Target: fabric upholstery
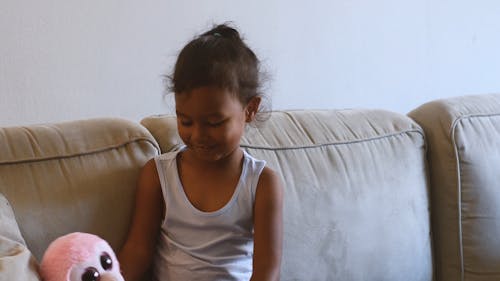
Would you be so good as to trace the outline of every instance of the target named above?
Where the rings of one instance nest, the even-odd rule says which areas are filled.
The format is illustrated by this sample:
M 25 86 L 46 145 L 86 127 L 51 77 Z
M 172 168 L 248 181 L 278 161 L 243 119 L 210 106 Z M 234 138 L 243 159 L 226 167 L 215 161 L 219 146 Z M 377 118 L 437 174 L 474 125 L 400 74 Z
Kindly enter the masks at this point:
M 500 94 L 459 97 L 434 101 L 423 105 L 408 114 L 423 127 L 427 137 L 430 174 L 432 185 L 431 197 L 433 230 L 435 239 L 436 269 L 437 280 L 470 281 L 487 281 L 500 280 L 500 110 Z
M 173 151 L 178 149 L 182 146 L 182 142 L 177 132 L 177 124 L 175 118 L 165 118 L 169 116 L 161 115 L 154 115 L 148 117 L 141 120 L 141 124 L 149 130 L 156 140 L 161 149 L 162 153 L 163 152 Z
M 26 246 L 23 238 L 20 232 L 12 209 L 7 199 L 0 193 L 0 280 L 12 280 L 35 281 L 41 280 L 38 273 L 38 263 Z
M 59 236 L 76 231 L 93 233 L 102 237 L 109 242 L 115 251 L 122 245 L 127 234 L 133 208 L 136 183 L 139 172 L 144 163 L 160 152 L 156 142 L 144 127 L 126 120 L 110 118 L 93 119 L 53 124 L 0 128 L 0 190 L 9 200 L 16 215 L 19 226 L 29 248 L 39 261 L 49 243 Z
M 399 114 L 377 110 L 336 110 L 314 111 L 297 111 L 273 112 L 269 120 L 256 128 L 249 127 L 240 145 L 256 158 L 266 160 L 269 166 L 281 175 L 285 186 L 284 219 L 284 248 L 281 281 L 300 280 L 432 280 L 433 271 L 431 248 L 428 190 L 423 132 L 410 118 Z M 162 128 L 175 126 L 175 116 L 155 116 L 141 121 L 155 136 L 164 152 L 178 148 L 180 141 L 175 130 L 169 130 L 169 135 L 156 135 Z

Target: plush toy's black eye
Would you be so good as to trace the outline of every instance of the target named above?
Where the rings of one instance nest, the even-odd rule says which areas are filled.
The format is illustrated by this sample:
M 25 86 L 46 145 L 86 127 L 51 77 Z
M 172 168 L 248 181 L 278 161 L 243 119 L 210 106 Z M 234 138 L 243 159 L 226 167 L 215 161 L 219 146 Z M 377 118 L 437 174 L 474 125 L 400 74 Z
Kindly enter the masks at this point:
M 94 267 L 88 267 L 82 275 L 81 280 L 84 281 L 99 281 L 100 279 L 100 275 L 96 268 L 92 268 Z
M 104 270 L 108 270 L 107 271 L 112 269 L 112 265 L 113 266 L 111 257 L 105 252 L 104 251 L 100 257 L 101 266 L 102 266 Z

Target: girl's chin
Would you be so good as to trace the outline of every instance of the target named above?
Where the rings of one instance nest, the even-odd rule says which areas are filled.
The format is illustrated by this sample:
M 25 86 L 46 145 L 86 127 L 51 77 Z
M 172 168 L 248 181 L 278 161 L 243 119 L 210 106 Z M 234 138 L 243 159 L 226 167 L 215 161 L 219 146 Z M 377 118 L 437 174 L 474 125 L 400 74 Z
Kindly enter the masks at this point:
M 190 151 L 194 154 L 192 155 L 201 160 L 208 161 L 216 161 L 221 159 L 225 157 L 224 156 L 223 154 L 216 151 L 204 149 L 195 148 Z

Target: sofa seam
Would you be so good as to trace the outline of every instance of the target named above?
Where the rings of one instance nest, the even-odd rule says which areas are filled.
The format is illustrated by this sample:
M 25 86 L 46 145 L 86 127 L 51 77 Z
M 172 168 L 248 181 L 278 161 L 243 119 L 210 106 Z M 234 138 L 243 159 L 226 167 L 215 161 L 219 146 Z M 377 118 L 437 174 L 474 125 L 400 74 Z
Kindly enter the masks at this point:
M 120 148 L 128 145 L 132 143 L 145 141 L 146 142 L 152 144 L 158 155 L 160 151 L 158 144 L 154 142 L 150 139 L 146 137 L 137 137 L 121 144 L 117 144 L 109 145 L 104 147 L 83 152 L 73 153 L 61 155 L 44 157 L 29 159 L 24 159 L 0 162 L 0 166 L 5 165 L 19 164 L 32 163 L 54 160 L 59 159 L 65 159 L 74 157 L 94 154 Z
M 345 145 L 349 144 L 367 142 L 393 137 L 400 135 L 412 133 L 417 133 L 422 136 L 425 141 L 425 136 L 421 129 L 413 129 L 409 130 L 373 137 L 367 138 L 350 141 L 332 142 L 322 143 L 311 145 L 296 146 L 276 147 L 254 146 L 247 144 L 243 144 L 239 147 L 252 149 L 273 150 L 279 151 L 286 150 L 294 150 L 314 148 L 318 148 L 328 146 Z
M 500 116 L 500 113 L 489 113 L 485 114 L 470 114 L 459 116 L 456 119 L 455 118 L 451 124 L 450 135 L 453 134 L 453 130 L 454 130 L 458 122 L 462 121 L 464 119 L 468 119 L 478 117 L 493 117 Z
M 455 162 L 457 173 L 456 177 L 457 183 L 457 197 L 458 205 L 457 203 L 458 219 L 458 226 L 459 230 L 458 232 L 459 248 L 460 276 L 461 276 L 460 281 L 464 281 L 464 268 L 463 245 L 463 238 L 462 215 L 462 192 L 460 170 L 461 168 L 459 160 L 459 156 L 457 144 L 455 137 L 455 133 L 457 125 L 462 118 L 458 118 L 453 122 L 451 134 L 451 138 L 453 145 L 454 152 L 455 158 Z

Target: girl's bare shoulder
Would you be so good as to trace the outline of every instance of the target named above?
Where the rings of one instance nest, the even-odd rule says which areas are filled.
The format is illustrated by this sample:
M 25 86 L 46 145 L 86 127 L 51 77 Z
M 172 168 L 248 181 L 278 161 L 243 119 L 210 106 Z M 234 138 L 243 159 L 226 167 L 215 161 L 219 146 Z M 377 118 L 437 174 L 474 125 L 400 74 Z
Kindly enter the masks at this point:
M 257 192 L 260 193 L 268 194 L 269 196 L 281 198 L 283 191 L 283 185 L 282 180 L 278 173 L 277 173 L 272 169 L 266 166 L 263 170 L 259 178 L 257 188 Z

